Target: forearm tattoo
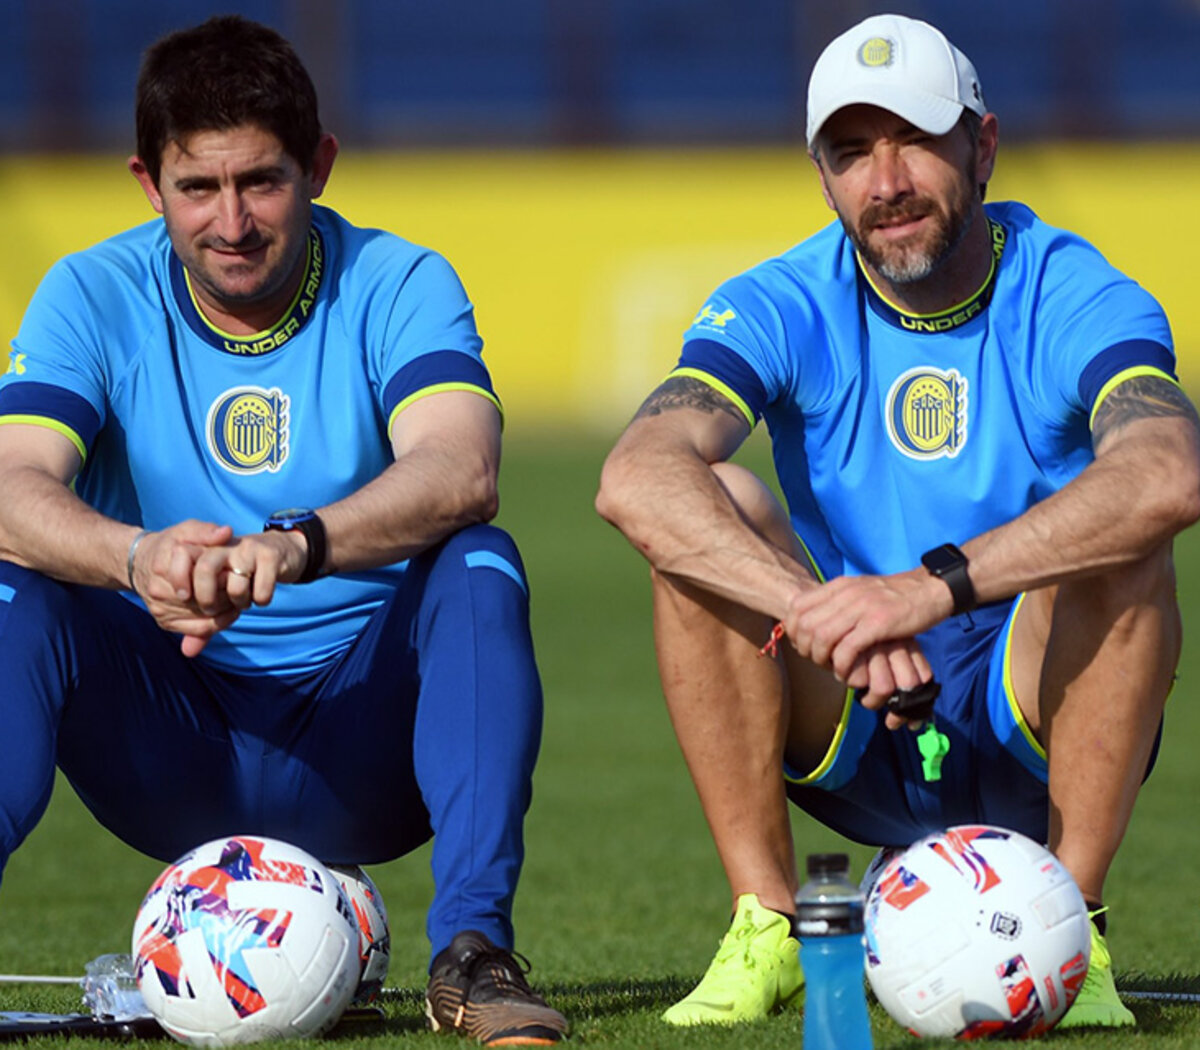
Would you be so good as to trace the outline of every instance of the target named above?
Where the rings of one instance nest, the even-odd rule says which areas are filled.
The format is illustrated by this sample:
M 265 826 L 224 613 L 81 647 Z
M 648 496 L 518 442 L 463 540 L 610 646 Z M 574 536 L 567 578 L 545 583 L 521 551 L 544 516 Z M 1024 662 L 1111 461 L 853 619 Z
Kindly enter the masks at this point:
M 1157 376 L 1138 376 L 1120 383 L 1105 399 L 1097 410 L 1092 426 L 1093 448 L 1098 449 L 1105 438 L 1125 425 L 1138 419 L 1153 418 L 1180 418 L 1189 420 L 1200 431 L 1200 417 L 1186 394 L 1176 384 Z
M 732 401 L 704 382 L 691 377 L 678 376 L 667 379 L 652 392 L 636 413 L 634 420 L 681 408 L 692 408 L 711 414 L 719 411 L 724 412 L 744 423 L 746 418 Z

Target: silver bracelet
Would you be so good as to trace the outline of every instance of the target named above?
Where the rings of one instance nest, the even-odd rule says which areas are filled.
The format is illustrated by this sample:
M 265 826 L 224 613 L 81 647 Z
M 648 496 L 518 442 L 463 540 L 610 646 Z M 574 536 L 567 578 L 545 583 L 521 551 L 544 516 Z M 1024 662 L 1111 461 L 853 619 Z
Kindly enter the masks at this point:
M 142 528 L 135 536 L 131 542 L 128 550 L 127 559 L 127 575 L 131 591 L 136 595 L 138 592 L 134 580 L 134 569 L 136 552 L 143 539 L 149 534 L 150 530 Z

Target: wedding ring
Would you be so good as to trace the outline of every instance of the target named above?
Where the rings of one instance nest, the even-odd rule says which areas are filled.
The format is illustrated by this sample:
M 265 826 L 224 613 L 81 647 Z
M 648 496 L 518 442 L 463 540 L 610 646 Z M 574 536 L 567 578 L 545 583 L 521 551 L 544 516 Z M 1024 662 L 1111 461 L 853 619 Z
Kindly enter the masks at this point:
M 237 567 L 231 566 L 230 571 L 236 575 L 247 579 L 253 577 L 253 572 L 244 570 Z

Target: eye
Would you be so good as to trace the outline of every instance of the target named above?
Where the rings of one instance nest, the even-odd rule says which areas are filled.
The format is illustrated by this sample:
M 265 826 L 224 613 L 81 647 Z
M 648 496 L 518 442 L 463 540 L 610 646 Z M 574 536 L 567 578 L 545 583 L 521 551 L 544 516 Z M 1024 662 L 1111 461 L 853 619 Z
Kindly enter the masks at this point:
M 240 183 L 241 188 L 246 191 L 261 193 L 269 193 L 277 191 L 285 184 L 286 180 L 281 172 L 271 170 L 249 173 Z
M 834 167 L 842 171 L 867 157 L 867 151 L 864 147 L 855 146 L 835 149 L 832 154 L 831 160 Z
M 200 199 L 212 193 L 214 188 L 213 186 L 203 183 L 194 183 L 190 182 L 179 185 L 178 189 L 182 195 L 189 199 Z

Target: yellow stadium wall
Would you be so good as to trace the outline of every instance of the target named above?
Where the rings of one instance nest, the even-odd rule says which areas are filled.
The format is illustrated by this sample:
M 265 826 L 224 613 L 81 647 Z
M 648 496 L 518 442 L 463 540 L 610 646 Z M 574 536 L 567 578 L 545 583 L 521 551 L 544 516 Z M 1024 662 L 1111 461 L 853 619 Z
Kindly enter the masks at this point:
M 348 153 L 340 158 L 324 200 L 358 224 L 382 227 L 442 251 L 455 264 L 474 302 L 487 358 L 512 426 L 578 424 L 611 431 L 623 423 L 676 358 L 681 333 L 714 286 L 726 277 L 800 240 L 830 220 L 806 158 L 798 148 L 735 151 Z M 1172 320 L 1185 384 L 1195 387 L 1200 369 L 1200 299 L 1193 290 L 1196 268 L 1184 227 L 1200 180 L 1200 145 L 1014 147 L 1003 154 L 989 199 L 1024 199 L 1049 222 L 1079 231 L 1160 299 Z M 6 343 L 15 334 L 23 309 L 45 269 L 57 258 L 154 215 L 118 156 L 69 158 L 0 158 L 0 197 L 5 207 L 8 248 L 0 260 L 0 327 Z

